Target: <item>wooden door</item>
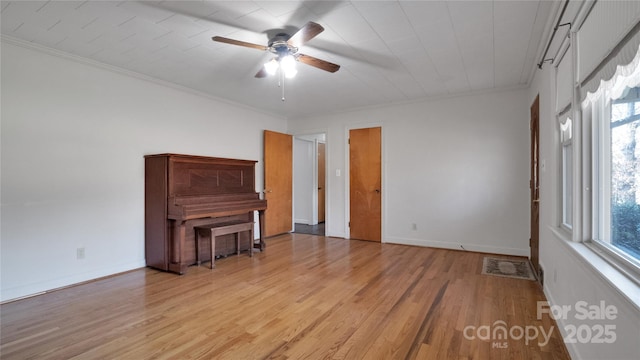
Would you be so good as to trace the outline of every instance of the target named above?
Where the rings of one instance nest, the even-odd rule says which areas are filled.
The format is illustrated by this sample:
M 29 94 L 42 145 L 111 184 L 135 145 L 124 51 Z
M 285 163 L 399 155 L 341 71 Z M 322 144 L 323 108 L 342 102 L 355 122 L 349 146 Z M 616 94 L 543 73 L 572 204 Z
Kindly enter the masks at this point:
M 350 183 L 350 238 L 380 242 L 381 236 L 381 127 L 349 130 Z
M 318 202 L 318 222 L 320 223 L 325 221 L 325 184 L 326 158 L 325 149 L 326 147 L 324 143 L 318 143 L 317 149 L 318 155 L 318 172 L 318 192 L 317 196 Z
M 541 282 L 539 259 L 539 166 L 538 162 L 539 158 L 539 96 L 537 96 L 532 105 L 530 111 L 531 118 L 530 121 L 531 143 L 530 163 L 531 167 L 530 174 L 531 174 L 530 185 L 531 202 L 530 205 L 531 209 L 530 260 L 537 277 Z
M 267 201 L 267 209 L 264 216 L 265 218 L 265 237 L 272 236 L 292 231 L 292 179 L 293 137 L 290 135 L 264 130 L 264 172 L 265 198 Z

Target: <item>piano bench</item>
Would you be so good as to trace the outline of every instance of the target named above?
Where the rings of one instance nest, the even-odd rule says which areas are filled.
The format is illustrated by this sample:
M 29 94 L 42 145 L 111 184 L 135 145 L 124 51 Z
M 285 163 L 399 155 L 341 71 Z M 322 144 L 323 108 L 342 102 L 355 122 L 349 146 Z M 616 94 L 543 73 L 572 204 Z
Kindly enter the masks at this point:
M 215 266 L 215 241 L 217 236 L 232 234 L 236 235 L 235 236 L 237 247 L 237 254 L 240 255 L 240 238 L 239 233 L 243 231 L 250 231 L 250 243 L 249 254 L 251 258 L 253 255 L 253 242 L 254 244 L 253 234 L 254 222 L 249 222 L 238 220 L 239 221 L 223 222 L 219 223 L 194 226 L 196 249 L 196 258 L 198 267 L 201 263 L 200 239 L 199 236 L 202 231 L 207 231 L 210 237 L 211 259 L 211 263 L 210 267 L 212 270 Z

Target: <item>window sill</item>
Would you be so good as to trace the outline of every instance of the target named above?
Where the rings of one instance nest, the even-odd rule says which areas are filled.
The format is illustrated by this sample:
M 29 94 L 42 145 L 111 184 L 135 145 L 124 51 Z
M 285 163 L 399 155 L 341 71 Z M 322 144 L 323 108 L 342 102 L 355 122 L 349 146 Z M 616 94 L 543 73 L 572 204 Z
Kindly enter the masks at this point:
M 636 282 L 613 265 L 606 259 L 606 254 L 582 243 L 573 242 L 564 230 L 551 226 L 549 228 L 552 232 L 570 251 L 576 255 L 579 260 L 588 265 L 588 268 L 602 279 L 625 298 L 628 302 L 636 308 L 640 312 L 640 287 Z

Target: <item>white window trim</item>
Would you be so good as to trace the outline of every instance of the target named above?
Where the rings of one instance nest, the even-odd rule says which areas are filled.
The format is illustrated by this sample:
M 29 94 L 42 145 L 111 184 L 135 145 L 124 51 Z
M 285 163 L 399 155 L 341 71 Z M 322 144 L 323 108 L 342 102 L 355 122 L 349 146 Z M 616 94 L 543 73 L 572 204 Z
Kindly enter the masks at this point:
M 561 226 L 565 228 L 569 232 L 573 232 L 573 221 L 574 217 L 573 210 L 573 186 L 569 187 L 566 185 L 570 184 L 572 185 L 574 174 L 571 173 L 570 181 L 567 181 L 567 173 L 572 170 L 573 156 L 571 156 L 569 166 L 565 166 L 565 157 L 568 152 L 566 148 L 573 152 L 573 146 L 571 141 L 568 141 L 561 144 L 562 150 L 562 201 Z M 571 211 L 570 215 L 571 219 L 568 223 L 567 220 L 568 216 L 566 216 L 568 211 Z M 571 198 L 567 199 L 568 192 L 571 192 Z
M 634 277 L 627 275 L 611 262 L 607 260 L 607 255 L 598 248 L 591 247 L 589 242 L 579 243 L 571 240 L 570 236 L 560 228 L 553 226 L 549 226 L 549 230 L 554 234 L 560 243 L 564 245 L 575 258 L 589 271 L 597 276 L 610 286 L 614 290 L 622 295 L 636 310 L 640 311 L 640 286 Z
M 566 231 L 570 233 L 573 231 L 573 221 L 574 217 L 573 212 L 573 208 L 571 210 L 571 223 L 565 222 L 566 218 L 567 207 L 573 207 L 573 202 L 567 204 L 567 190 L 566 186 L 567 182 L 566 176 L 567 170 L 572 170 L 571 179 L 572 185 L 570 189 L 571 193 L 571 200 L 573 200 L 573 178 L 576 176 L 573 172 L 573 121 L 570 116 L 564 115 L 560 115 L 558 116 L 560 127 L 560 153 L 561 175 L 560 190 L 561 188 L 561 202 L 560 220 L 559 222 L 561 227 Z M 571 145 L 571 164 L 566 165 L 565 160 L 566 152 L 565 148 Z M 569 137 L 565 137 L 568 129 Z
M 612 246 L 608 246 L 604 243 L 593 241 L 586 241 L 585 245 L 593 251 L 597 253 L 619 271 L 626 275 L 629 278 L 638 285 L 640 285 L 640 274 L 638 271 L 637 261 L 635 261 L 628 255 Z

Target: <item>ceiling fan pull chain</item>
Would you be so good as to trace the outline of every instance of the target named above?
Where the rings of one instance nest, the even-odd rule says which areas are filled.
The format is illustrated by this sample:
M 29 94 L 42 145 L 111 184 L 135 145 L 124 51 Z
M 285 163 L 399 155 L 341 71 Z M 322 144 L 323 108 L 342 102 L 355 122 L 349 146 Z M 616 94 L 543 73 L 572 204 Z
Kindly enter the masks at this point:
M 285 85 L 285 80 L 284 71 L 281 70 L 280 72 L 282 85 L 281 87 L 282 89 L 282 100 L 284 103 L 285 99 L 285 88 L 284 83 Z

